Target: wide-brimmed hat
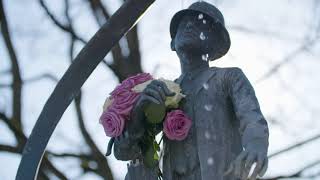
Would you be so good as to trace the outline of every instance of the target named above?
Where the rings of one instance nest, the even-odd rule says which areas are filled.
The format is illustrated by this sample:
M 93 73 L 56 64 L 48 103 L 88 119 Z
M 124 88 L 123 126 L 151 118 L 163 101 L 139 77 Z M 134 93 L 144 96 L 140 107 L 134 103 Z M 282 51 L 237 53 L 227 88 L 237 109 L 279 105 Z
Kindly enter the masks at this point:
M 220 47 L 217 52 L 212 56 L 214 57 L 210 57 L 210 60 L 214 60 L 219 58 L 223 56 L 227 53 L 229 49 L 231 44 L 229 34 L 226 28 L 225 27 L 224 18 L 221 12 L 214 6 L 206 2 L 202 1 L 194 3 L 186 9 L 180 11 L 175 14 L 172 19 L 170 25 L 170 34 L 172 39 L 174 39 L 180 22 L 185 15 L 197 15 L 202 14 L 206 17 L 211 19 L 218 27 L 217 26 L 220 35 L 221 41 L 219 41 L 221 46 Z

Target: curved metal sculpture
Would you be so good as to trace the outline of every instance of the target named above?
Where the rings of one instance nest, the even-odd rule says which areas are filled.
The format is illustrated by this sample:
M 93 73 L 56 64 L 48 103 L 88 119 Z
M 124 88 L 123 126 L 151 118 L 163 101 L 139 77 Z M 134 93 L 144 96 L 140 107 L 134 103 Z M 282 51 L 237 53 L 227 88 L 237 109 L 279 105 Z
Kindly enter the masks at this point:
M 22 157 L 16 177 L 16 180 L 36 179 L 39 166 L 49 140 L 61 117 L 74 98 L 79 92 L 81 87 L 93 71 L 111 49 L 120 39 L 124 34 L 130 30 L 147 9 L 155 0 L 127 0 L 111 17 L 90 40 L 77 56 L 66 72 L 58 83 L 53 92 L 47 101 L 38 119 L 26 144 L 23 152 Z

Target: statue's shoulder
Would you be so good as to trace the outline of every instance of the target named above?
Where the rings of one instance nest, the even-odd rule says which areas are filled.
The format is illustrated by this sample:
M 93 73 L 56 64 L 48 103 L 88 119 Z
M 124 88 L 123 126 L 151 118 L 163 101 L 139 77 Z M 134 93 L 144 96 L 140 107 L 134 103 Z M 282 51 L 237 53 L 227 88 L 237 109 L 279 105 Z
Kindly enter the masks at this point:
M 212 71 L 218 74 L 218 75 L 222 75 L 224 76 L 234 74 L 242 73 L 242 69 L 238 67 L 211 67 L 210 66 L 209 71 Z
M 216 77 L 213 79 L 218 79 L 222 80 L 220 82 L 224 84 L 229 84 L 227 83 L 234 80 L 232 79 L 237 79 L 239 77 L 241 78 L 245 76 L 241 68 L 237 67 L 210 67 L 209 70 L 210 71 L 215 73 L 210 73 L 215 75 L 210 77 L 211 80 L 213 76 L 214 77 Z

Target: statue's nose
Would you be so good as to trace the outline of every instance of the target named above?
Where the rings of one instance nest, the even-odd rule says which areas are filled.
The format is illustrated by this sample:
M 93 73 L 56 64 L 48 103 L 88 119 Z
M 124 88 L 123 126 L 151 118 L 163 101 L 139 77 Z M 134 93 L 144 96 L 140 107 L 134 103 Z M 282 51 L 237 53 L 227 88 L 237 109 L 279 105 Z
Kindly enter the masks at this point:
M 186 25 L 186 28 L 189 28 L 187 29 L 191 28 L 191 27 L 193 23 L 190 21 L 188 21 Z
M 192 30 L 193 23 L 190 21 L 188 21 L 185 28 L 187 30 L 185 31 L 191 32 Z

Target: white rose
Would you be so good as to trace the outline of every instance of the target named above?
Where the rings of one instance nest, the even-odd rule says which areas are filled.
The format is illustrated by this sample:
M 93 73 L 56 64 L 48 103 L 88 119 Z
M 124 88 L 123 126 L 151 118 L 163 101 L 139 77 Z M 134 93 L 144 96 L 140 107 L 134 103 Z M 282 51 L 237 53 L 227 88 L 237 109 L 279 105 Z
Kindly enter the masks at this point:
M 178 108 L 179 103 L 181 99 L 185 97 L 185 95 L 181 93 L 181 89 L 179 85 L 179 84 L 176 83 L 172 81 L 164 79 L 165 78 L 161 78 L 157 80 L 164 82 L 170 91 L 177 93 L 175 95 L 170 97 L 171 96 L 166 97 L 166 99 L 165 104 L 167 108 Z M 146 87 L 146 86 L 152 82 L 152 79 L 141 84 L 135 86 L 132 90 L 138 93 L 141 93 Z

